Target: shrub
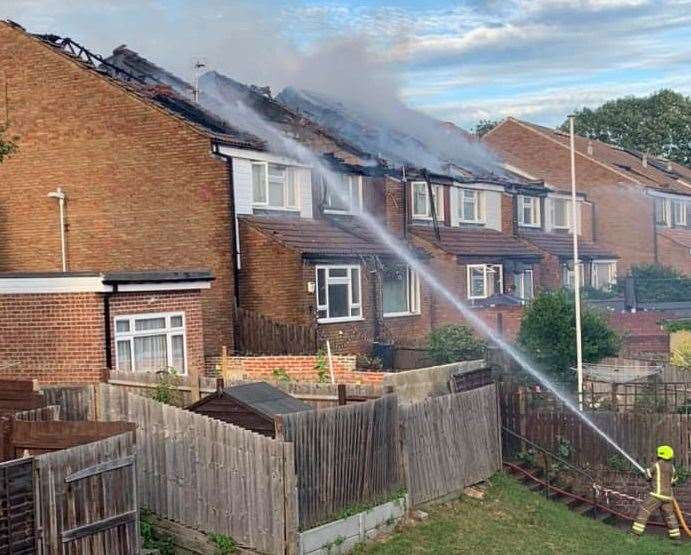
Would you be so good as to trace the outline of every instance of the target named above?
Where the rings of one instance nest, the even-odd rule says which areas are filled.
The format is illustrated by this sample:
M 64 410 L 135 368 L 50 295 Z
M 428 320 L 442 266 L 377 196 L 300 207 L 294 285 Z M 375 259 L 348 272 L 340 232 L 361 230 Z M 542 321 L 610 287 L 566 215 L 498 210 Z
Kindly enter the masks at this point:
M 691 278 L 673 268 L 652 264 L 636 265 L 631 268 L 631 274 L 634 278 L 637 302 L 670 302 L 691 300 Z
M 687 370 L 691 370 L 691 344 L 687 341 L 683 341 L 680 346 L 673 350 L 671 355 L 670 362 L 674 365 Z
M 428 338 L 428 348 L 431 356 L 436 364 L 444 364 L 467 360 L 472 360 L 484 357 L 486 349 L 486 344 L 484 340 L 476 335 L 470 327 L 462 325 L 447 325 L 436 329 L 431 332 Z
M 178 406 L 182 406 L 182 397 L 179 389 L 180 381 L 180 376 L 174 368 L 169 368 L 165 370 L 157 372 L 158 382 L 151 396 L 155 400 L 162 403 Z
M 521 323 L 518 340 L 534 361 L 541 365 L 545 371 L 564 381 L 573 381 L 575 377 L 571 369 L 576 363 L 575 318 L 575 304 L 570 292 L 563 290 L 543 292 L 526 307 Z M 598 362 L 604 357 L 617 355 L 620 347 L 620 339 L 600 313 L 584 307 L 581 312 L 583 361 L 591 363 Z

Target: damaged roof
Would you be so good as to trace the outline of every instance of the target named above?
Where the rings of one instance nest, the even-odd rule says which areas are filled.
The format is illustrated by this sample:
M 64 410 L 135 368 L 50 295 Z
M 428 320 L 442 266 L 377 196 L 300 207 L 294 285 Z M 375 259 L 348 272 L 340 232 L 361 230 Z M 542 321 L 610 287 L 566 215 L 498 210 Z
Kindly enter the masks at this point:
M 573 256 L 573 239 L 571 234 L 567 233 L 558 233 L 533 230 L 520 230 L 519 236 L 547 253 L 564 258 Z M 586 259 L 619 259 L 618 255 L 593 243 L 584 240 L 579 238 L 578 242 L 579 250 L 579 256 Z
M 537 259 L 542 257 L 541 253 L 534 247 L 523 241 L 514 237 L 495 230 L 483 228 L 459 228 L 439 227 L 440 239 L 437 239 L 434 228 L 430 226 L 414 225 L 409 228 L 412 234 L 436 246 L 447 253 L 461 257 L 486 257 L 524 259 Z

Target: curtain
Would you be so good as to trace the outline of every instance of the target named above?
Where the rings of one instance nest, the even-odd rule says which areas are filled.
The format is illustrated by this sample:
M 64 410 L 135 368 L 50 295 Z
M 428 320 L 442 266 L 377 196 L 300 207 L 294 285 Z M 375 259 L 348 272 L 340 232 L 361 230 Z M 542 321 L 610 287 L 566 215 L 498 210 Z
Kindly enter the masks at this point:
M 167 356 L 166 335 L 154 335 L 156 336 L 138 337 L 134 337 L 134 351 L 135 367 L 137 371 L 148 371 L 155 372 L 166 369 L 168 365 L 167 360 Z

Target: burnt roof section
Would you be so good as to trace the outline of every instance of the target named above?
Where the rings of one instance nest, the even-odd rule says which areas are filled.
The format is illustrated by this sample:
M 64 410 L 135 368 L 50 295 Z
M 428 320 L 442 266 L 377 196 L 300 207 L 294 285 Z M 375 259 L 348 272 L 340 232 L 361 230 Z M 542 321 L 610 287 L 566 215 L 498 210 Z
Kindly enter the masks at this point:
M 518 233 L 522 238 L 544 251 L 550 254 L 564 258 L 571 258 L 573 255 L 573 239 L 571 234 L 567 233 L 558 233 L 530 230 L 522 230 Z M 618 255 L 593 243 L 584 240 L 579 238 L 578 242 L 579 250 L 579 256 L 586 259 L 618 259 Z
M 355 222 L 348 222 L 348 230 L 334 222 L 323 220 L 313 220 L 295 217 L 255 216 L 241 216 L 239 219 L 282 244 L 304 255 L 347 256 L 390 254 L 389 250 L 369 233 Z
M 103 282 L 107 284 L 124 284 L 147 283 L 172 283 L 202 281 L 211 281 L 215 279 L 210 271 L 206 269 L 192 269 L 188 270 L 158 271 L 132 271 L 110 272 L 105 273 L 103 277 Z
M 312 406 L 304 402 L 265 382 L 255 382 L 224 388 L 222 391 L 223 395 L 227 396 L 256 411 L 269 418 L 281 415 L 314 410 Z
M 410 227 L 410 233 L 436 246 L 446 252 L 461 257 L 489 257 L 523 259 L 537 259 L 542 257 L 539 251 L 524 241 L 495 230 L 483 228 L 455 228 L 439 227 L 440 240 L 435 236 L 435 230 L 430 226 L 415 225 Z

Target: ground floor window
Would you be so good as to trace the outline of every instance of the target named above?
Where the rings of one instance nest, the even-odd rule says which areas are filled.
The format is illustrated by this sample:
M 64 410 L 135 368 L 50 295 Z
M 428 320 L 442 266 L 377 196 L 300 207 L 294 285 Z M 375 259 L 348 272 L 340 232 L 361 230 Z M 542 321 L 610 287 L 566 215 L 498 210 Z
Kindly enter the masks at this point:
M 501 265 L 491 264 L 475 264 L 467 266 L 467 291 L 468 299 L 482 299 L 490 297 L 495 294 L 499 294 L 503 292 L 503 269 Z
M 573 289 L 575 281 L 575 274 L 572 263 L 562 265 L 562 284 L 569 289 Z M 580 285 L 582 288 L 585 284 L 585 268 L 583 264 L 581 264 L 579 270 L 579 277 Z
M 527 269 L 514 274 L 515 295 L 519 298 L 525 301 L 532 299 L 534 296 L 534 290 L 533 269 Z
M 186 342 L 184 313 L 179 312 L 172 313 L 142 314 L 115 317 L 116 369 L 123 371 L 154 372 L 173 368 L 178 373 L 185 374 L 187 370 L 186 359 Z
M 616 262 L 612 261 L 593 261 L 591 267 L 591 284 L 594 289 L 610 289 L 616 282 Z
M 418 314 L 420 311 L 420 284 L 418 276 L 415 271 L 406 265 L 398 264 L 392 264 L 384 268 L 383 277 L 383 301 L 384 317 L 390 317 L 411 314 Z
M 360 319 L 362 315 L 361 300 L 361 271 L 359 265 L 335 265 L 331 266 L 316 266 L 316 286 L 318 322 L 336 322 Z

